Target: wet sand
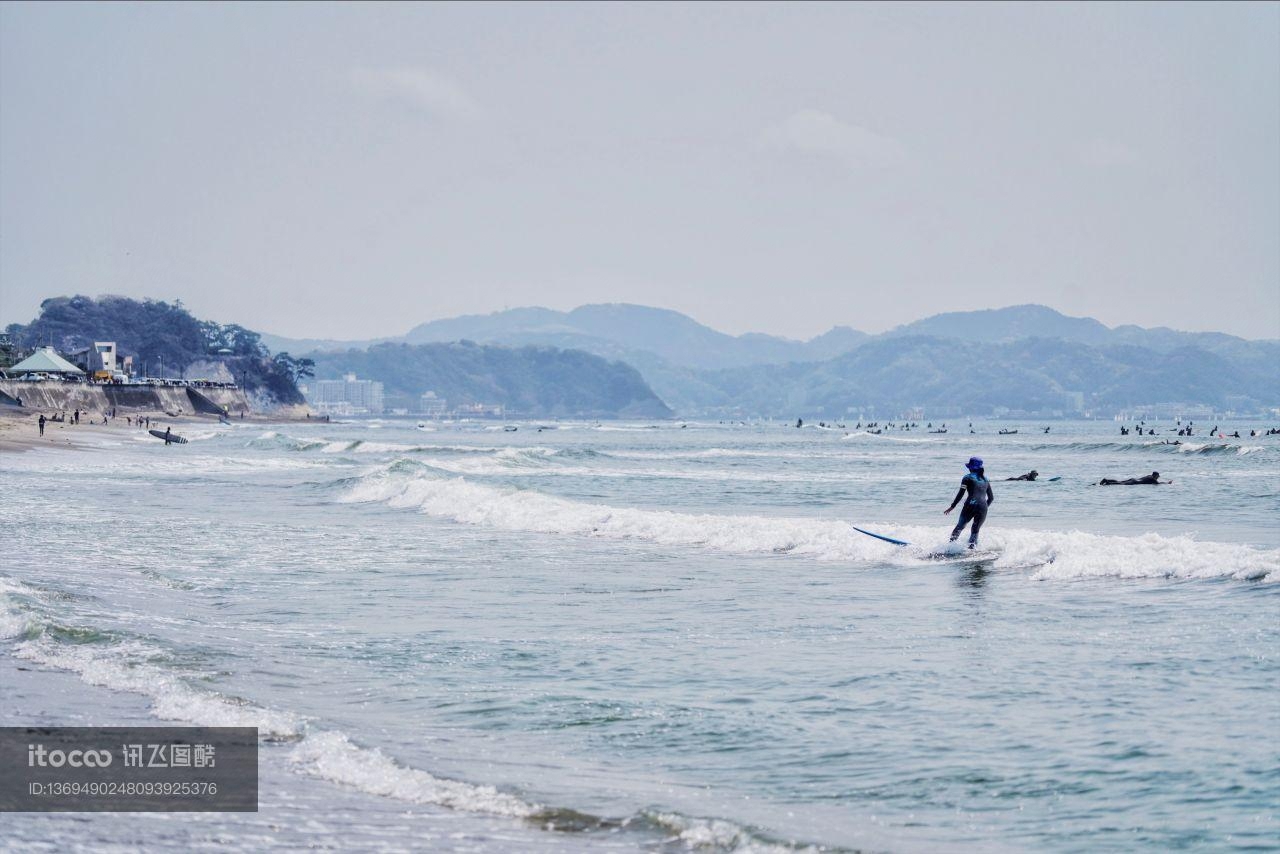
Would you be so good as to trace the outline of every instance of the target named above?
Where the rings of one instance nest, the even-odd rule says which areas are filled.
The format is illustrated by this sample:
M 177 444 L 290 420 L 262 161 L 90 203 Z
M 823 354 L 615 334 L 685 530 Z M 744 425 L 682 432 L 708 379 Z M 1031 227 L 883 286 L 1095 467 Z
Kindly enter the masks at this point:
M 109 420 L 105 425 L 99 416 L 92 422 L 84 415 L 80 423 L 46 421 L 44 436 L 39 435 L 38 421 L 41 411 L 4 407 L 0 411 L 0 453 L 15 452 L 48 447 L 81 448 L 99 444 L 103 438 L 115 439 L 134 433 L 146 433 L 136 424 L 137 415 L 131 412 Z M 141 417 L 151 417 L 151 429 L 172 428 L 173 432 L 181 435 L 184 429 L 206 427 L 220 423 L 215 417 L 189 415 L 173 417 L 160 413 L 149 416 L 142 412 Z M 303 420 L 274 414 L 270 416 L 258 415 L 242 419 L 233 419 L 233 423 L 270 422 L 275 423 L 292 420 Z

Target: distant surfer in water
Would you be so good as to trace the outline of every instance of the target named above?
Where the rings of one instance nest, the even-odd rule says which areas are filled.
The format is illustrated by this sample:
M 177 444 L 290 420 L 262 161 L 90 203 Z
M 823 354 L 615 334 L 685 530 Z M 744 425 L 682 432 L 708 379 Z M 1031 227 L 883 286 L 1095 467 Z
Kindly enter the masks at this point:
M 1035 481 L 1038 476 L 1038 472 L 1034 469 L 1027 473 L 1016 477 L 1005 478 L 1006 481 Z
M 1123 480 L 1118 480 L 1106 478 L 1099 481 L 1098 485 L 1155 485 L 1161 483 L 1159 479 L 1159 472 L 1154 472 L 1149 475 L 1138 478 L 1130 478 Z
M 959 519 L 950 536 L 952 542 L 956 541 L 966 525 L 972 522 L 969 539 L 969 549 L 976 548 L 980 529 L 985 521 L 989 507 L 994 501 L 994 496 L 989 482 L 985 476 L 983 459 L 972 456 L 966 464 L 969 473 L 964 476 L 959 489 L 951 505 L 943 513 L 948 515 L 963 498 L 967 497 Z

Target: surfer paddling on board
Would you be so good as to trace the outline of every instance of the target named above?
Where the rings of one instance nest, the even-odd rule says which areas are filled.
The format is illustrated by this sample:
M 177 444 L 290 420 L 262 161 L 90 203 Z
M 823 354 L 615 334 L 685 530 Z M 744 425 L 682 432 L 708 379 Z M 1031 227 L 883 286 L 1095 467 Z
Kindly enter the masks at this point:
M 1005 478 L 1006 481 L 1035 481 L 1040 474 L 1034 469 L 1027 473 L 1016 477 Z
M 1155 485 L 1163 483 L 1170 483 L 1170 481 L 1159 481 L 1159 472 L 1154 472 L 1149 475 L 1138 478 L 1130 478 L 1123 480 L 1118 480 L 1106 478 L 1099 481 L 1098 485 Z
M 995 500 L 989 481 L 986 479 L 982 459 L 978 457 L 971 457 L 966 465 L 969 473 L 963 477 L 960 488 L 951 505 L 944 511 L 944 515 L 949 514 L 967 493 L 967 497 L 959 519 L 950 536 L 952 542 L 956 541 L 966 525 L 972 522 L 968 547 L 972 549 L 976 548 L 980 529 L 985 521 L 989 507 Z

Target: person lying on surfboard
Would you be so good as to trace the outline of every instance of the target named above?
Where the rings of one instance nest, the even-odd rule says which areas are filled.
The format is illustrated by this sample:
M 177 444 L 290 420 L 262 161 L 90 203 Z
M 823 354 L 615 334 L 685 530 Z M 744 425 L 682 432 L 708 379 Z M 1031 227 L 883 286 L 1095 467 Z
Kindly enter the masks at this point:
M 1038 472 L 1034 469 L 1027 473 L 1016 477 L 1005 478 L 1006 481 L 1035 481 L 1038 476 Z
M 968 547 L 972 549 L 976 548 L 980 529 L 985 521 L 989 507 L 994 501 L 994 495 L 989 482 L 985 476 L 983 460 L 978 457 L 971 457 L 966 465 L 969 473 L 962 478 L 961 486 L 950 506 L 944 511 L 944 515 L 949 514 L 967 493 L 968 497 L 963 508 L 959 519 L 950 536 L 952 542 L 957 540 L 965 526 L 972 522 Z
M 1123 480 L 1118 480 L 1106 478 L 1099 481 L 1098 485 L 1154 485 L 1162 483 L 1159 479 L 1159 472 L 1154 472 L 1149 475 L 1138 478 L 1130 478 Z

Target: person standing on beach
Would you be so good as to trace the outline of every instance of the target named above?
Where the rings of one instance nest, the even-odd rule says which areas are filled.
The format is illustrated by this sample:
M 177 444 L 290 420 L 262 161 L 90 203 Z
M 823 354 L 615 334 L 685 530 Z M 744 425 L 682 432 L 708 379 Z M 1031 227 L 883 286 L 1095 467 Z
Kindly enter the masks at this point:
M 39 436 L 43 436 L 45 432 L 46 418 L 44 414 L 40 414 L 38 421 Z
M 951 505 L 944 511 L 944 515 L 949 514 L 967 493 L 968 497 L 959 519 L 950 536 L 950 541 L 955 542 L 967 524 L 972 522 L 968 547 L 972 549 L 976 548 L 980 529 L 985 521 L 989 507 L 994 501 L 994 495 L 989 482 L 985 476 L 983 459 L 972 456 L 966 464 L 968 472 L 962 479 L 961 485 Z

